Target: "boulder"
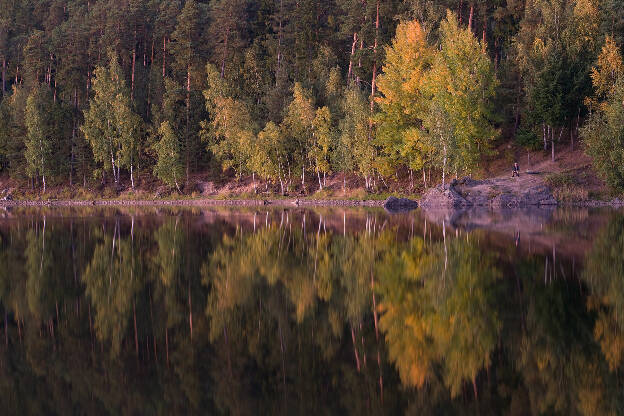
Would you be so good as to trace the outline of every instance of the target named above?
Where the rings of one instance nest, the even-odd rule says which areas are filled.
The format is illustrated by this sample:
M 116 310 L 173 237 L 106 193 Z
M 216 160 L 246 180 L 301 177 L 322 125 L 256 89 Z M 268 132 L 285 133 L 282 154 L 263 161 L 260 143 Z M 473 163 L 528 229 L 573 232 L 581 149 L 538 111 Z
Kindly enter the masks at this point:
M 392 212 L 407 211 L 415 209 L 418 207 L 418 202 L 407 198 L 403 198 L 389 197 L 384 204 L 385 209 Z
M 443 188 L 441 185 L 428 190 L 423 196 L 420 201 L 420 206 L 428 208 L 459 208 L 471 206 L 472 204 L 456 191 L 453 186 L 447 186 Z

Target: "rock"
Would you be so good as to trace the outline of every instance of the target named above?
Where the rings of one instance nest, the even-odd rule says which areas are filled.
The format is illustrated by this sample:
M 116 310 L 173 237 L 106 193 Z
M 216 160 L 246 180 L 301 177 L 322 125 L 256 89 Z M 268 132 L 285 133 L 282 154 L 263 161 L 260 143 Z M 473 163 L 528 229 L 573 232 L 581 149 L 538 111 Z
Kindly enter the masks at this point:
M 472 204 L 456 191 L 453 186 L 444 187 L 438 186 L 428 190 L 423 196 L 420 201 L 420 206 L 428 208 L 459 208 L 471 206 Z
M 389 197 L 384 204 L 384 208 L 389 211 L 394 212 L 403 211 L 407 211 L 418 208 L 418 202 L 410 199 L 404 198 Z
M 196 187 L 199 192 L 203 195 L 215 195 L 217 192 L 214 182 L 209 181 L 207 182 L 201 182 L 197 183 Z

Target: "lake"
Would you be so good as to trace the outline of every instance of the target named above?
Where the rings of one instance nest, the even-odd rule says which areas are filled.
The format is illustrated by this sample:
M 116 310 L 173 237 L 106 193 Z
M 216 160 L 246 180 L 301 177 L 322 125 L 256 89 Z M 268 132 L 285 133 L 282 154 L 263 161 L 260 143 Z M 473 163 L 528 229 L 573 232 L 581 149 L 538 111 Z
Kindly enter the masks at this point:
M 624 351 L 624 212 L 573 208 L 494 211 L 385 213 L 382 209 L 140 208 L 117 208 L 17 208 L 0 212 L 0 402 L 5 414 L 373 414 L 619 414 L 624 408 L 622 369 Z

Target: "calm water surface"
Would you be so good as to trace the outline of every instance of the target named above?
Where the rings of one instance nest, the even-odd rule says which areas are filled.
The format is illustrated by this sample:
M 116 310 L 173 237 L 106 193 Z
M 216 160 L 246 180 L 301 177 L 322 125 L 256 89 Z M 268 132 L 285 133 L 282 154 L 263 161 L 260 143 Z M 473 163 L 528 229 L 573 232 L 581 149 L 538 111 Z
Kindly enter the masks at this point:
M 442 212 L 391 214 L 378 210 L 74 209 L 2 211 L 0 222 L 0 405 L 4 414 L 501 414 L 603 415 L 623 413 L 624 303 L 624 213 L 583 209 L 449 213 Z

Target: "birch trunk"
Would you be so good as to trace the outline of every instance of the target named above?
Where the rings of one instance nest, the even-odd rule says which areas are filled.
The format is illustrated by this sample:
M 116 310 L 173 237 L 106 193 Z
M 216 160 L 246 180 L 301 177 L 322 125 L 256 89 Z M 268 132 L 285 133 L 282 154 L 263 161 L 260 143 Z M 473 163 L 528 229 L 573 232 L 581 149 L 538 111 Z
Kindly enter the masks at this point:
M 371 116 L 369 122 L 369 129 L 368 136 L 369 142 L 372 137 L 373 123 L 374 103 L 374 99 L 376 91 L 377 62 L 377 49 L 378 43 L 379 21 L 379 0 L 377 0 L 376 5 L 376 15 L 375 32 L 375 36 L 373 50 L 373 64 L 371 86 L 370 108 L 370 112 Z
M 165 77 L 166 61 L 166 38 L 167 37 L 163 36 L 163 50 L 162 69 L 162 75 L 163 79 Z
M 443 165 L 442 180 L 443 190 L 445 186 L 446 162 L 447 164 L 447 148 L 445 144 L 443 148 L 444 153 L 443 160 Z
M 351 81 L 353 70 L 353 57 L 355 53 L 358 37 L 357 32 L 354 32 L 353 37 L 353 41 L 351 49 L 348 72 L 347 81 L 348 85 Z
M 2 65 L 2 94 L 4 95 L 6 91 L 6 57 L 3 56 Z

